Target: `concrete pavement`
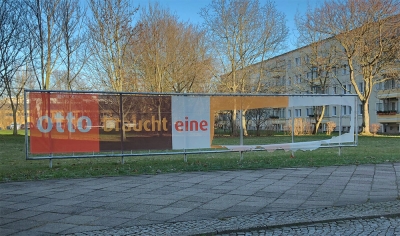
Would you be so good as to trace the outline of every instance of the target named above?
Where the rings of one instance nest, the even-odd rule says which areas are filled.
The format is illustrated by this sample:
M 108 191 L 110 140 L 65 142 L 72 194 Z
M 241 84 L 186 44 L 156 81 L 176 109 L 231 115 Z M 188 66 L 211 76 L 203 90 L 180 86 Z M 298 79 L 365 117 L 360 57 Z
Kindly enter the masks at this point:
M 351 217 L 375 215 L 400 215 L 400 163 L 386 163 L 388 164 L 339 166 L 312 168 L 299 168 L 179 173 L 117 177 L 35 181 L 0 183 L 0 235 L 130 235 L 158 235 L 162 234 L 183 235 L 224 232 L 244 228 L 298 224 L 307 220 L 317 222 Z

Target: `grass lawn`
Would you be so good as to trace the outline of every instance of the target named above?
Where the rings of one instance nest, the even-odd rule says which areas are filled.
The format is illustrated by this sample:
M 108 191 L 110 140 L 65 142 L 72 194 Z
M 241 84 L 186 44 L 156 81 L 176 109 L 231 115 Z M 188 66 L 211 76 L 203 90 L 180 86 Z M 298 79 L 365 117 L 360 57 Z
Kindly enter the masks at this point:
M 9 181 L 68 178 L 78 178 L 100 176 L 112 176 L 165 173 L 172 172 L 205 171 L 251 169 L 325 166 L 393 162 L 400 162 L 400 136 L 359 137 L 359 143 L 357 147 L 344 147 L 338 157 L 338 148 L 323 148 L 312 151 L 297 151 L 294 158 L 290 158 L 291 153 L 279 150 L 271 153 L 265 151 L 249 152 L 244 153 L 244 158 L 241 162 L 239 153 L 220 153 L 188 155 L 188 162 L 183 162 L 183 155 L 140 157 L 125 157 L 125 164 L 121 164 L 121 158 L 96 158 L 74 159 L 53 159 L 53 168 L 49 168 L 49 160 L 25 160 L 23 130 L 19 136 L 12 136 L 10 131 L 0 131 L 0 182 Z M 244 144 L 261 144 L 290 142 L 290 136 L 283 136 L 255 137 L 244 137 Z M 214 139 L 214 144 L 238 144 L 238 138 L 220 137 Z M 295 141 L 305 141 L 331 138 L 325 135 L 307 136 L 295 137 Z

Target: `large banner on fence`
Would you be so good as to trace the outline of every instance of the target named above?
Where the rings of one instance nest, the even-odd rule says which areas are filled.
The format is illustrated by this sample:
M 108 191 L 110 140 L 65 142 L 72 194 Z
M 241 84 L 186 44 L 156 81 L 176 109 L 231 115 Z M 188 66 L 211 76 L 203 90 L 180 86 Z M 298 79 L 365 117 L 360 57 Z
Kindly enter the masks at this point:
M 239 118 L 239 111 L 248 111 L 255 109 L 293 108 L 303 106 L 315 106 L 339 104 L 349 106 L 354 111 L 355 97 L 345 96 L 340 97 L 326 96 L 241 96 L 174 95 L 124 94 L 54 92 L 31 91 L 28 97 L 29 103 L 27 112 L 31 123 L 30 138 L 30 153 L 34 154 L 47 153 L 71 153 L 146 150 L 161 150 L 207 148 L 211 147 L 215 128 L 219 121 L 215 120 L 217 116 L 227 117 L 224 112 L 231 114 L 236 111 Z M 272 145 L 238 146 L 221 145 L 229 149 L 248 150 L 259 148 L 276 149 L 288 147 L 288 149 L 297 149 L 295 144 L 286 144 Z M 353 125 L 348 134 L 333 138 L 330 142 L 340 143 L 354 140 L 354 128 Z M 237 119 L 232 118 L 230 125 L 241 126 Z M 306 145 L 301 143 L 302 147 L 309 145 L 316 146 L 316 142 Z M 355 119 L 352 114 L 351 119 Z
M 29 108 L 30 120 L 33 124 L 30 133 L 30 153 L 60 153 L 93 152 L 127 150 L 147 150 L 205 148 L 210 147 L 210 97 L 157 96 L 113 95 L 82 94 L 64 93 L 51 93 L 29 92 Z

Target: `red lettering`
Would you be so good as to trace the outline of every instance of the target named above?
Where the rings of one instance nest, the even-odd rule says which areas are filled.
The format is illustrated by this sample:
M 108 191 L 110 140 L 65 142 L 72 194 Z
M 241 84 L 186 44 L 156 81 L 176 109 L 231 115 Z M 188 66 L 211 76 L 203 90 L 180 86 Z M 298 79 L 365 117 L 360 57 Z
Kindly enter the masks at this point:
M 195 131 L 193 130 L 198 131 L 198 122 L 196 120 L 192 120 L 191 122 L 190 120 L 190 131 Z
M 189 120 L 188 117 L 185 117 L 185 121 L 179 121 L 181 120 L 176 121 L 175 126 L 175 130 L 178 131 L 199 131 L 199 129 L 202 131 L 207 131 L 208 129 L 208 122 L 205 120 L 203 120 L 199 122 L 196 120 Z
M 175 129 L 178 131 L 183 131 L 182 126 L 184 125 L 182 121 L 177 121 L 175 124 Z
M 206 120 L 202 120 L 200 123 L 200 130 L 204 131 L 208 130 L 207 129 L 208 124 Z

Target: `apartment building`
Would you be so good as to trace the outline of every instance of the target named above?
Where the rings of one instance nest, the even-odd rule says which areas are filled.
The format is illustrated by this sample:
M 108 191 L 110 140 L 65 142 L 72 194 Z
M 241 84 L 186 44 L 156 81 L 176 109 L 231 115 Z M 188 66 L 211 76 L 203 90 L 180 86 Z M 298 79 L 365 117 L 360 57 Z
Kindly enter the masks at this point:
M 344 51 L 333 39 L 329 39 L 314 45 L 310 45 L 290 51 L 254 65 L 254 71 L 259 71 L 260 67 L 265 68 L 264 76 L 265 92 L 275 94 L 279 93 L 294 94 L 326 94 L 339 96 L 349 94 L 355 94 L 355 89 L 350 82 L 350 73 L 348 65 L 343 61 L 335 60 L 338 54 Z M 400 133 L 400 116 L 399 112 L 400 108 L 399 100 L 400 96 L 400 80 L 397 78 L 393 78 L 375 86 L 369 101 L 369 106 L 370 124 L 380 124 L 380 132 L 387 133 Z M 333 121 L 337 124 L 336 131 L 340 129 L 344 132 L 348 131 L 350 124 L 350 117 L 355 111 L 357 114 L 357 122 L 360 132 L 362 121 L 362 112 L 363 108 L 359 99 L 354 112 L 350 106 L 333 105 L 325 107 L 324 117 L 320 126 L 320 131 L 325 131 L 327 121 Z M 315 113 L 315 107 L 311 107 L 304 103 L 304 107 L 299 107 L 292 109 L 288 108 L 277 111 L 280 115 L 280 120 L 274 122 L 283 128 L 285 118 L 287 120 L 293 116 L 297 118 L 304 118 L 313 117 Z M 364 86 L 362 75 L 356 73 L 357 88 L 363 93 Z

